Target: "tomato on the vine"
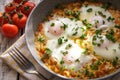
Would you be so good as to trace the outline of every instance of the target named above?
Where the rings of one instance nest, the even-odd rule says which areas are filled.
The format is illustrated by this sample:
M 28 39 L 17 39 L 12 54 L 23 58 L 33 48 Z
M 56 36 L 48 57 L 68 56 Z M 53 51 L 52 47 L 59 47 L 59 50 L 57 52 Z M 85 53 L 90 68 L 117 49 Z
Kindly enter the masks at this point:
M 14 0 L 12 1 L 17 3 L 18 3 L 18 4 L 27 2 L 29 0 Z
M 29 15 L 32 10 L 35 6 L 36 5 L 32 2 L 27 2 L 22 6 L 21 11 L 21 12 L 27 16 Z
M 25 26 L 27 19 L 27 17 L 22 13 L 16 13 L 12 18 L 13 21 L 18 27 L 19 28 L 23 29 Z
M 18 27 L 16 25 L 7 23 L 8 24 L 4 24 L 2 27 L 2 31 L 3 35 L 9 38 L 11 38 L 15 37 L 18 33 Z
M 16 8 L 18 5 L 18 3 L 10 2 L 12 3 L 7 4 L 5 7 L 5 11 L 8 13 L 12 12 L 17 9 Z
M 8 13 L 4 13 L 0 12 L 0 26 L 2 26 L 4 24 L 9 22 L 10 20 L 10 15 Z

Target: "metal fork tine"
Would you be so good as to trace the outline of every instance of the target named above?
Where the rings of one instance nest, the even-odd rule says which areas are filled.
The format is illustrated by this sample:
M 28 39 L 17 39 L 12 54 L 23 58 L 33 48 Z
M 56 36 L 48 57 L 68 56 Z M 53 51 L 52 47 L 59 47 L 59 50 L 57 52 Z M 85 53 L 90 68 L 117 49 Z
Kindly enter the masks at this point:
M 20 61 L 24 66 L 25 64 L 23 60 L 19 55 L 21 53 L 18 53 L 14 48 L 13 50 L 15 53 L 14 54 Z
M 20 61 L 24 66 L 26 65 L 23 58 L 19 55 L 22 53 L 20 53 L 14 49 L 12 50 L 17 54 L 14 54 Z
M 18 52 L 18 56 L 22 59 L 25 64 L 26 65 L 31 64 L 32 66 L 32 64 L 21 52 L 15 47 L 16 52 Z
M 18 60 L 20 59 L 16 57 L 18 56 L 14 55 L 15 54 L 12 50 L 10 53 L 9 51 L 9 54 L 15 61 L 20 67 L 21 65 L 21 60 Z
M 32 63 L 16 48 L 18 47 L 15 47 L 11 50 L 10 50 L 9 54 L 15 61 L 22 70 L 28 73 L 30 73 L 35 74 L 41 78 L 43 79 L 41 80 L 48 80 L 48 79 L 38 72 Z M 33 69 L 33 70 L 32 71 L 32 69 Z

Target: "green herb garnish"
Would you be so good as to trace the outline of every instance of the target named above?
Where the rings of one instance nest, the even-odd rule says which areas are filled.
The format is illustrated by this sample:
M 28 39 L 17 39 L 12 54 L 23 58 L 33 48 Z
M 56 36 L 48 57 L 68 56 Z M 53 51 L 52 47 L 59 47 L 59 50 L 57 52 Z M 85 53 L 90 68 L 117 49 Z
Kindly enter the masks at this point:
M 75 62 L 80 62 L 80 60 L 78 59 L 76 59 Z
M 73 11 L 72 14 L 72 16 L 79 20 L 80 11 Z
M 64 62 L 63 57 L 62 60 L 60 62 L 61 65 L 65 63 Z
M 86 34 L 82 34 L 80 37 L 81 39 L 85 39 L 85 38 L 87 35 Z
M 88 13 L 92 12 L 92 8 L 90 8 L 86 10 L 88 11 L 86 12 L 90 12 Z
M 84 52 L 81 53 L 83 54 L 88 54 L 89 49 L 87 47 Z
M 64 11 L 67 16 L 70 16 L 72 13 L 72 11 L 67 9 Z
M 98 11 L 98 14 L 103 17 L 106 18 L 106 14 L 105 16 L 101 11 Z
M 41 35 L 39 39 L 38 39 L 40 42 L 44 42 L 45 40 L 46 39 L 42 36 Z
M 115 37 L 114 39 L 113 35 L 108 34 L 104 35 L 106 36 L 106 38 L 114 43 L 116 42 Z
M 113 19 L 110 15 L 107 19 L 108 21 L 109 22 L 114 20 L 114 17 Z
M 92 26 L 92 24 L 86 22 L 88 21 L 85 19 L 81 21 L 83 22 L 82 23 L 87 27 L 85 28 L 90 29 Z
M 67 44 L 69 45 L 66 45 L 65 49 L 68 49 L 72 47 L 72 44 Z
M 63 26 L 60 27 L 64 29 L 64 30 L 69 26 L 67 24 L 63 23 Z
M 119 58 L 117 57 L 115 57 L 112 62 L 112 64 L 114 67 L 117 63 Z
M 51 23 L 50 27 L 51 26 L 52 28 L 55 24 L 56 23 Z
M 63 43 L 62 38 L 59 38 L 58 40 L 58 44 L 61 45 Z
M 120 26 L 119 25 L 115 25 L 114 27 L 120 29 Z
M 75 32 L 71 35 L 73 36 L 77 35 L 78 32 Z
M 45 54 L 49 54 L 48 55 L 52 53 L 52 51 L 48 48 L 46 48 L 45 53 Z
M 113 42 L 114 44 L 116 41 L 116 39 L 114 37 L 114 32 L 112 28 L 109 33 L 108 31 L 108 34 L 105 35 L 107 39 Z
M 91 69 L 94 70 L 98 70 L 98 68 L 101 63 L 100 61 L 96 61 L 91 65 Z
M 95 31 L 96 35 L 101 35 L 102 31 L 103 30 L 97 30 Z
M 61 51 L 61 52 L 64 56 L 69 53 L 67 52 L 69 51 Z

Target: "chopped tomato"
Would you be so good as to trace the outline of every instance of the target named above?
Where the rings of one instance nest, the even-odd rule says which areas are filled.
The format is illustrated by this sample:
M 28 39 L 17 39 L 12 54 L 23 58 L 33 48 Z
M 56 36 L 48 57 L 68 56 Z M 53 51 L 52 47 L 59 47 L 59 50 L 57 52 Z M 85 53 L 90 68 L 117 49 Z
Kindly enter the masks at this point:
M 17 7 L 18 3 L 14 3 L 12 2 L 8 4 L 5 6 L 5 10 L 7 13 L 14 12 L 12 11 L 16 10 L 16 5 Z

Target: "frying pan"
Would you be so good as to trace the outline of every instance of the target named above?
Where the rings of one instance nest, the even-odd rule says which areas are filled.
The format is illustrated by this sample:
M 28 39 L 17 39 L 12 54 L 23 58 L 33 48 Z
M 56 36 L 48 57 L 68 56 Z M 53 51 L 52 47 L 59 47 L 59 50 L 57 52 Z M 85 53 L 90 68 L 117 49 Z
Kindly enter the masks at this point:
M 40 70 L 38 71 L 43 72 L 45 73 L 42 73 L 43 75 L 44 76 L 48 79 L 52 78 L 52 80 L 70 80 L 70 79 L 61 75 L 55 73 L 47 68 L 44 64 L 40 59 L 39 55 L 38 55 L 36 50 L 34 46 L 34 44 L 35 34 L 34 36 L 36 29 L 37 31 L 38 26 L 43 20 L 54 8 L 57 4 L 67 3 L 77 1 L 81 1 L 79 0 L 41 0 L 40 2 L 32 12 L 28 18 L 28 19 L 25 30 L 25 36 L 27 44 L 28 47 L 33 57 L 37 62 L 39 64 Z M 120 5 L 118 4 L 120 4 L 120 0 L 100 0 L 104 2 L 104 4 L 107 2 L 109 2 L 114 6 L 119 9 L 120 9 Z M 109 75 L 103 77 L 97 78 L 94 80 L 100 79 L 98 80 L 102 79 L 105 79 L 114 75 L 118 73 L 119 71 L 120 73 L 120 69 L 117 70 L 117 71 Z

